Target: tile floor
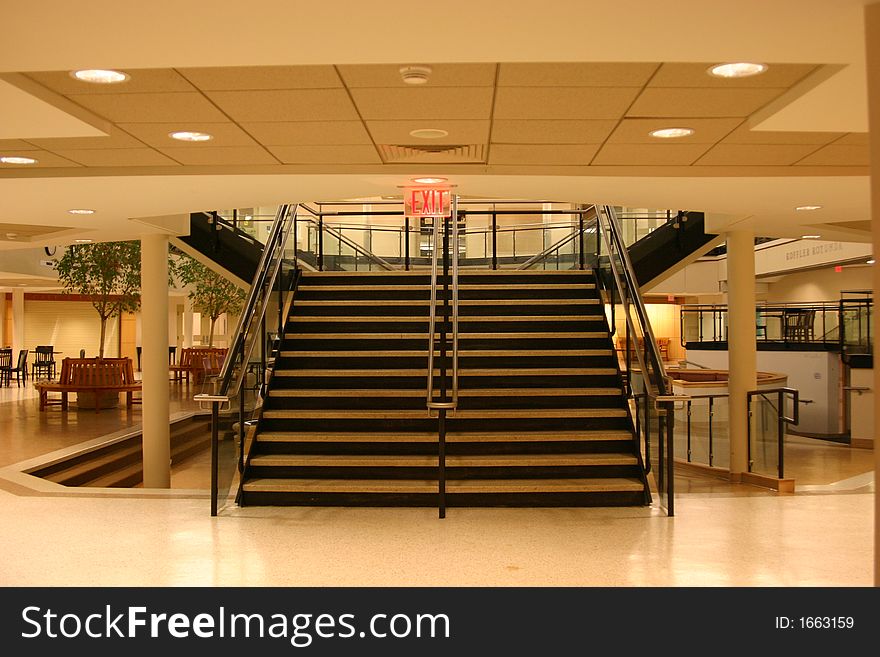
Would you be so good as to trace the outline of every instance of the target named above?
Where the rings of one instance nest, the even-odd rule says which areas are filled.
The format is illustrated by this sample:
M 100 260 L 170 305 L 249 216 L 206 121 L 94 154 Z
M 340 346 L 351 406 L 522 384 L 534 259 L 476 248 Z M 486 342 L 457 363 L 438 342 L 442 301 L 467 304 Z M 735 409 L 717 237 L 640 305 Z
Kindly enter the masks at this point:
M 94 586 L 211 585 L 256 586 L 425 585 L 580 586 L 871 586 L 873 579 L 873 452 L 794 438 L 788 452 L 790 473 L 798 481 L 798 492 L 787 495 L 700 477 L 678 477 L 677 516 L 669 519 L 655 509 L 452 509 L 443 522 L 429 509 L 229 508 L 211 519 L 205 497 L 176 496 L 172 490 L 167 497 L 18 495 L 9 487 L 0 490 L 0 585 Z M 139 423 L 141 410 L 62 414 L 57 408 L 40 415 L 33 393 L 12 388 L 0 390 L 0 466 L 9 464 Z M 190 460 L 179 472 L 187 488 L 202 487 L 207 476 L 208 458 Z M 184 391 L 176 390 L 173 410 L 184 410 L 191 404 Z

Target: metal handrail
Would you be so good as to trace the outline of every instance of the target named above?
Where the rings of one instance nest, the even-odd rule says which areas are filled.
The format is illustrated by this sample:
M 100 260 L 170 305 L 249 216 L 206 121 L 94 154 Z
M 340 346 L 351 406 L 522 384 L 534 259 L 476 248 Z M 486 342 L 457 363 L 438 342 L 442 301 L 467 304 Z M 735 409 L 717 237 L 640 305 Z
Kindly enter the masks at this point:
M 377 264 L 384 269 L 390 271 L 394 271 L 395 267 L 377 255 L 358 244 L 335 229 L 325 223 L 320 223 L 312 217 L 306 216 L 297 219 L 314 224 L 320 230 L 335 237 L 341 242 L 352 248 L 355 252 L 363 255 Z
M 582 232 L 586 232 L 589 227 L 597 225 L 592 221 L 590 225 L 586 225 L 582 228 L 577 224 L 571 224 L 572 232 L 562 238 L 555 243 L 549 246 L 539 253 L 533 256 L 516 268 L 520 270 L 524 270 L 541 261 L 570 242 L 580 237 Z
M 272 271 L 268 271 L 267 262 L 279 249 L 283 250 L 291 231 L 292 223 L 289 219 L 291 215 L 291 204 L 280 205 L 268 237 L 255 274 L 247 300 L 240 316 L 234 333 L 236 337 L 233 346 L 228 350 L 217 380 L 214 396 L 228 397 L 229 389 L 238 390 L 245 374 L 244 369 L 240 367 L 235 385 L 231 386 L 235 363 L 239 358 L 248 359 L 254 343 L 249 346 L 244 343 L 255 320 L 262 321 L 269 302 L 269 294 L 261 294 L 266 290 L 273 289 L 282 259 L 278 259 Z M 262 295 L 262 303 L 259 313 L 254 312 Z M 201 395 L 195 395 L 197 401 Z
M 459 255 L 457 245 L 458 236 L 457 207 L 457 197 L 453 196 L 451 206 L 453 219 L 452 224 L 452 296 L 451 303 L 452 359 L 452 378 L 451 397 L 450 401 L 433 401 L 433 382 L 436 316 L 437 284 L 438 249 L 439 225 L 445 222 L 445 218 L 439 217 L 434 218 L 432 257 L 431 270 L 431 282 L 430 309 L 428 333 L 429 350 L 427 380 L 426 404 L 428 409 L 453 409 L 457 407 L 459 391 L 458 381 L 459 373 L 458 361 L 459 349 Z

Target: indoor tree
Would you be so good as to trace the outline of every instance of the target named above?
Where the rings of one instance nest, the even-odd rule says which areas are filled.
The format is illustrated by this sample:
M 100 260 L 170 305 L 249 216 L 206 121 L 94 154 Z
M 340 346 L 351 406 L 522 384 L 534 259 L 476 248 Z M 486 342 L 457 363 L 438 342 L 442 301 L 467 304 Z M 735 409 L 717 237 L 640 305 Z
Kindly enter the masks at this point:
M 213 346 L 213 339 L 216 320 L 224 313 L 235 314 L 242 310 L 247 295 L 241 288 L 185 253 L 175 249 L 174 253 L 176 257 L 171 268 L 174 276 L 182 285 L 190 288 L 188 294 L 194 309 L 209 317 L 210 323 L 208 346 Z
M 100 318 L 101 324 L 99 351 L 99 358 L 103 358 L 107 320 L 124 312 L 135 312 L 140 304 L 140 243 L 136 241 L 120 242 L 103 242 L 73 245 L 67 248 L 64 255 L 54 264 L 64 291 L 69 294 L 81 294 L 89 297 Z

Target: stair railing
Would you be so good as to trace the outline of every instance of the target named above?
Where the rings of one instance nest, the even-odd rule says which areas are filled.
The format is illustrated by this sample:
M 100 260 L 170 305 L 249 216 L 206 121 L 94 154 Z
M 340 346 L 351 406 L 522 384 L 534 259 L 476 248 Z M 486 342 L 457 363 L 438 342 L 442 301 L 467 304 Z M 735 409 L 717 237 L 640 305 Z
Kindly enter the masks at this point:
M 299 277 L 299 270 L 285 263 L 284 255 L 286 243 L 293 230 L 296 205 L 284 204 L 279 207 L 270 231 L 248 295 L 224 361 L 214 385 L 213 392 L 194 395 L 194 399 L 201 404 L 209 404 L 211 409 L 211 515 L 216 517 L 219 504 L 220 472 L 220 411 L 230 409 L 232 400 L 238 397 L 238 452 L 236 458 L 239 474 L 244 469 L 246 455 L 245 383 L 251 370 L 249 366 L 255 345 L 260 342 L 260 361 L 265 364 L 267 346 L 266 333 L 267 311 L 273 301 L 279 305 L 277 336 L 283 336 L 286 313 L 284 309 L 289 308 Z M 262 385 L 256 391 L 256 403 L 265 389 L 266 376 L 262 376 Z
M 658 447 L 656 454 L 656 467 L 652 466 L 650 413 L 646 412 L 645 422 L 641 426 L 645 440 L 645 470 L 654 470 L 661 505 L 671 517 L 674 513 L 674 455 L 673 451 L 674 403 L 683 399 L 672 394 L 672 388 L 664 368 L 625 242 L 612 205 L 597 206 L 599 231 L 606 254 L 599 263 L 601 268 L 607 266 L 610 271 L 610 304 L 619 301 L 625 318 L 627 362 L 630 363 L 629 355 L 634 351 L 640 368 L 642 390 L 636 390 L 634 373 L 628 364 L 627 381 L 630 395 L 644 393 L 648 401 L 647 405 L 657 411 Z M 637 441 L 642 437 L 636 434 Z
M 329 235 L 348 247 L 357 255 L 361 255 L 368 261 L 385 270 L 392 271 L 398 269 L 391 264 L 365 247 L 358 244 L 339 231 L 330 226 L 323 221 L 323 215 L 305 205 L 299 206 L 313 216 L 300 216 L 296 219 L 300 222 L 312 223 L 315 227 L 318 235 L 317 244 L 317 268 L 320 272 L 325 270 L 325 259 L 324 236 Z
M 433 217 L 431 269 L 431 285 L 428 336 L 428 358 L 426 404 L 429 411 L 436 410 L 438 414 L 438 503 L 439 517 L 444 519 L 446 512 L 446 427 L 447 411 L 453 411 L 457 408 L 459 391 L 458 379 L 459 333 L 459 253 L 458 244 L 457 197 L 453 195 L 451 201 L 452 247 L 450 259 L 449 236 L 449 224 L 446 217 Z M 436 334 L 438 275 L 439 229 L 443 225 L 442 253 L 443 261 L 443 312 L 439 340 L 435 340 Z M 452 373 L 451 386 L 447 390 L 447 321 L 451 334 L 451 355 Z M 434 353 L 438 346 L 440 359 L 439 376 L 440 381 L 438 398 L 434 397 Z M 452 295 L 450 299 L 450 282 Z

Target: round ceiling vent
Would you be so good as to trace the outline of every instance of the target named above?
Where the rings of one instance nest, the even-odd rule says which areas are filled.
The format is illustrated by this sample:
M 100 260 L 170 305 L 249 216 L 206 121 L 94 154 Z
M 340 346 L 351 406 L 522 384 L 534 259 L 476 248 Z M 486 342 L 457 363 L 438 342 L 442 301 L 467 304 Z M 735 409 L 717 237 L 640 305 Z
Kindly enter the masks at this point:
M 402 67 L 399 70 L 404 83 L 412 85 L 422 85 L 427 83 L 432 70 L 430 67 L 421 65 L 411 65 Z

